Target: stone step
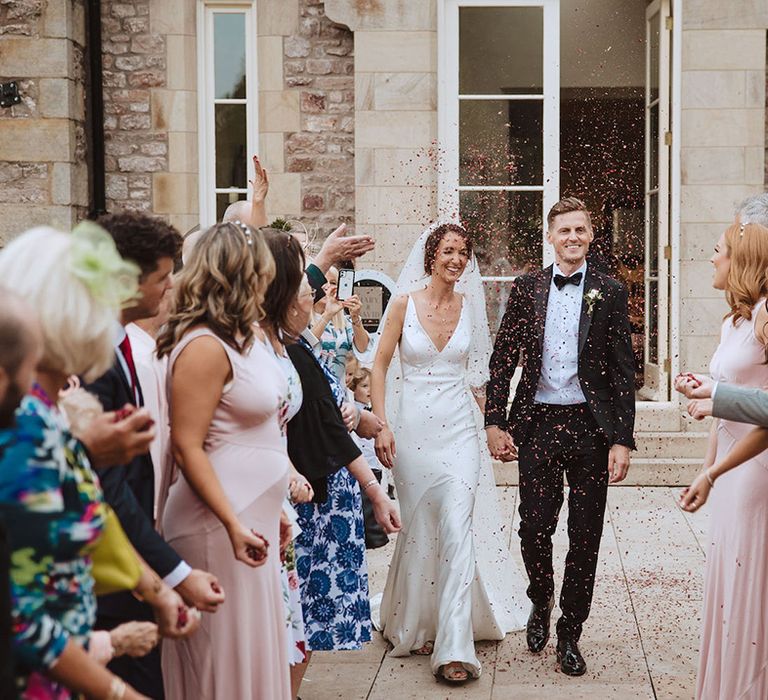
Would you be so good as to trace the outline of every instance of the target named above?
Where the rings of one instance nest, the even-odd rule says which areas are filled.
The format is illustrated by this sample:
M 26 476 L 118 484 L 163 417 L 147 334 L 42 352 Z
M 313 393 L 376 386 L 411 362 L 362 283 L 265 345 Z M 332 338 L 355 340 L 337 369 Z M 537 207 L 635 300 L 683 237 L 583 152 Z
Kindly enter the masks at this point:
M 666 459 L 633 458 L 627 478 L 615 486 L 688 486 L 701 468 L 701 459 L 682 458 Z M 518 462 L 504 463 L 494 461 L 493 466 L 497 486 L 515 486 L 519 484 Z
M 685 413 L 685 407 L 676 402 L 663 404 L 641 401 L 636 404 L 635 433 L 654 431 L 671 432 L 681 431 L 681 421 Z
M 673 433 L 660 431 L 636 432 L 635 438 L 639 449 L 632 455 L 636 458 L 670 460 L 674 458 L 701 459 L 704 455 L 707 447 L 708 432 L 677 432 Z

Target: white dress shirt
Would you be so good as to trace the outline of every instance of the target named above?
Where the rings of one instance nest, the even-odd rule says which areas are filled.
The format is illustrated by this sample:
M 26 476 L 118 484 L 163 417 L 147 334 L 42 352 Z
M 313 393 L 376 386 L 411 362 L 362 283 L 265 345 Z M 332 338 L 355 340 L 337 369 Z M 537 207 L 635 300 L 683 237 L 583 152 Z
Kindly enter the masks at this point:
M 192 570 L 188 563 L 182 559 L 175 569 L 163 578 L 164 583 L 171 588 L 175 588 L 188 577 Z M 117 323 L 115 330 L 116 336 L 114 342 L 115 349 L 121 369 L 130 386 L 131 382 L 130 370 L 127 363 L 119 346 L 127 334 L 125 329 L 121 324 Z M 136 387 L 135 406 L 141 405 L 138 387 Z M 158 430 L 161 430 L 164 426 L 157 424 Z M 134 356 L 134 365 L 136 365 L 136 360 Z M 159 486 L 155 483 L 155 490 Z M 158 476 L 155 473 L 155 482 Z M 157 495 L 156 493 L 155 504 L 157 500 Z
M 554 275 L 563 273 L 555 263 L 553 273 L 549 291 L 542 355 L 542 363 L 540 376 L 535 397 L 537 403 L 572 405 L 587 402 L 578 377 L 578 353 L 579 327 L 587 266 L 586 261 L 572 274 L 583 273 L 579 285 L 567 284 L 562 289 L 558 289 L 554 281 Z

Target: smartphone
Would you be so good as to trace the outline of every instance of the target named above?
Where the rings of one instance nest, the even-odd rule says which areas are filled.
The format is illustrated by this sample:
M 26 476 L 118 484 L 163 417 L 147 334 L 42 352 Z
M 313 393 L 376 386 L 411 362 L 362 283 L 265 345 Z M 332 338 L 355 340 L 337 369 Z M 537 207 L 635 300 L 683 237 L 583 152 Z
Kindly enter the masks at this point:
M 337 297 L 338 301 L 345 301 L 354 294 L 355 271 L 351 269 L 341 269 L 338 274 Z

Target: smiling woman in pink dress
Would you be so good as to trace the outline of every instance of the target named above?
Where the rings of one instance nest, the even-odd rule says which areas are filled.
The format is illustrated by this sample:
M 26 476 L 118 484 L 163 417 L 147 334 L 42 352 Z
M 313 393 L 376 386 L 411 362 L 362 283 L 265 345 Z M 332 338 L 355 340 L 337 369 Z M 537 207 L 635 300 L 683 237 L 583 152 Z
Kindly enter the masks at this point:
M 701 646 L 696 696 L 700 700 L 764 700 L 768 695 L 768 609 L 765 604 L 765 591 L 768 584 L 768 551 L 765 546 L 765 533 L 768 529 L 768 453 L 764 452 L 718 478 L 709 498 L 711 517 L 705 575 Z M 724 289 L 730 310 L 722 325 L 721 340 L 711 360 L 710 372 L 714 380 L 740 386 L 765 388 L 768 384 L 767 344 L 768 338 L 766 299 L 768 295 L 768 229 L 756 224 L 733 225 L 721 236 L 711 260 L 715 269 L 713 283 L 715 289 Z M 721 419 L 713 422 L 702 473 L 721 460 L 754 426 Z M 677 379 L 676 387 L 683 392 L 686 378 Z
M 221 610 L 204 618 L 200 632 L 191 642 L 164 646 L 163 669 L 166 695 L 169 700 L 243 698 L 287 700 L 291 697 L 279 554 L 279 525 L 283 501 L 287 492 L 289 462 L 279 420 L 285 404 L 287 383 L 272 354 L 254 336 L 254 323 L 263 315 L 261 306 L 266 289 L 274 276 L 274 263 L 261 234 L 237 223 L 217 224 L 201 236 L 177 282 L 176 308 L 158 342 L 158 356 L 169 355 L 169 395 L 172 449 L 180 474 L 171 486 L 162 518 L 165 537 L 191 566 L 215 571 L 227 597 Z

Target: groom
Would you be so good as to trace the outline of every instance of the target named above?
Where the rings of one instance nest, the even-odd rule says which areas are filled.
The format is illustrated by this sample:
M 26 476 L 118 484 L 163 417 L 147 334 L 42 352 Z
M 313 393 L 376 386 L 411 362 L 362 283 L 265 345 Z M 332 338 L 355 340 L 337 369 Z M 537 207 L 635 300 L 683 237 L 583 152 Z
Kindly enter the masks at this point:
M 586 255 L 594 236 L 589 213 L 583 201 L 570 197 L 557 202 L 547 215 L 547 240 L 554 248 L 556 265 L 515 279 L 491 359 L 485 418 L 489 450 L 496 460 L 511 461 L 518 453 L 522 553 L 530 583 L 527 593 L 533 604 L 527 626 L 527 645 L 534 654 L 542 651 L 548 641 L 551 611 L 555 603 L 551 540 L 563 501 L 563 472 L 570 486 L 568 523 L 569 545 L 560 600 L 561 616 L 557 624 L 557 659 L 564 674 L 581 676 L 587 669 L 577 644 L 591 605 L 608 485 L 623 480 L 628 470 L 635 414 L 633 358 L 625 286 L 587 266 Z M 506 411 L 511 378 L 520 360 L 523 374 L 508 416 Z

